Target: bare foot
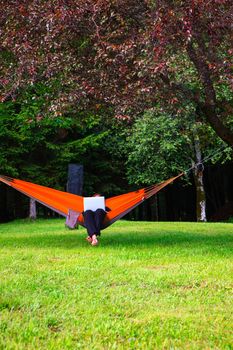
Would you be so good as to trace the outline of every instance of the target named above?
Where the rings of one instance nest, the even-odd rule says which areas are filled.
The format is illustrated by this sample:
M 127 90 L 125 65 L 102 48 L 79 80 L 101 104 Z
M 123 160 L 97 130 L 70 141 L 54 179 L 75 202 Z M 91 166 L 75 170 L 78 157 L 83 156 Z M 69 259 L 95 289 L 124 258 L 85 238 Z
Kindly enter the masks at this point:
M 92 239 L 91 245 L 94 246 L 98 245 L 98 242 L 97 237 L 98 236 L 94 235 L 93 234 Z
M 86 236 L 86 240 L 90 243 L 92 243 L 92 237 L 88 236 L 87 238 Z

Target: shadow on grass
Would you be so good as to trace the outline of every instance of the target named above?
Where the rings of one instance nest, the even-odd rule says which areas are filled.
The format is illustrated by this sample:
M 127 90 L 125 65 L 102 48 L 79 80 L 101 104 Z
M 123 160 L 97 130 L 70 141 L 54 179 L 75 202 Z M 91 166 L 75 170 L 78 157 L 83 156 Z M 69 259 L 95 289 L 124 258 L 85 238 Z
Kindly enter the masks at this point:
M 223 255 L 233 255 L 233 235 L 220 233 L 218 234 L 196 234 L 188 232 L 179 232 L 174 231 L 166 233 L 138 233 L 135 235 L 127 233 L 126 234 L 122 233 L 118 235 L 117 233 L 102 233 L 101 240 L 100 248 L 122 249 L 121 248 L 133 249 L 142 247 L 144 249 L 152 249 L 158 246 L 163 247 L 174 246 L 174 250 L 178 247 L 185 249 L 194 248 L 198 250 L 213 251 L 213 250 Z M 45 248 L 58 248 L 69 249 L 82 248 L 84 249 L 89 248 L 85 239 L 85 234 L 77 232 L 78 233 L 34 235 L 25 237 L 5 237 L 0 240 L 0 247 L 24 248 L 31 247 L 40 249 Z

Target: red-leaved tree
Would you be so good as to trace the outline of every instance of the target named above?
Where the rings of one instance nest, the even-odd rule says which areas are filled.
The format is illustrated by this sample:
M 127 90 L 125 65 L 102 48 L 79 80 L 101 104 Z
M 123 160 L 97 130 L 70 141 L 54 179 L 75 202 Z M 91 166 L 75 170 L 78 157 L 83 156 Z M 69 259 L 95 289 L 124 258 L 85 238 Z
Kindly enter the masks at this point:
M 231 88 L 232 84 L 231 68 L 232 46 L 232 1 L 228 0 L 83 0 L 55 0 L 51 1 L 35 0 L 11 0 L 0 3 L 1 69 L 1 100 L 15 97 L 22 87 L 41 81 L 46 84 L 56 86 L 54 93 L 49 96 L 50 108 L 56 114 L 70 106 L 78 104 L 79 108 L 98 108 L 102 105 L 111 106 L 119 116 L 135 114 L 151 107 L 158 103 L 179 113 L 180 107 L 183 103 L 191 103 L 195 105 L 200 118 L 207 121 L 221 138 L 230 145 L 233 145 Z

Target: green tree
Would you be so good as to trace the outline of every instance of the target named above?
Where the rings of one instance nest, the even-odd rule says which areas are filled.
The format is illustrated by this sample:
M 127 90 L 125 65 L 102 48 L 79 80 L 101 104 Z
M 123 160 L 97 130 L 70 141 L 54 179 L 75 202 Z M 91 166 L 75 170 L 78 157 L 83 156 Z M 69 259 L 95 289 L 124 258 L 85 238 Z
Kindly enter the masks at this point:
M 212 128 L 198 120 L 194 109 L 190 105 L 189 108 L 184 109 L 182 114 L 178 117 L 168 113 L 161 109 L 156 109 L 146 112 L 143 117 L 138 119 L 132 128 L 131 133 L 127 140 L 128 159 L 127 162 L 128 174 L 129 182 L 149 185 L 153 183 L 160 182 L 193 166 L 193 176 L 195 181 L 196 191 L 196 215 L 198 221 L 206 221 L 206 208 L 205 191 L 203 181 L 203 160 L 209 157 L 209 163 L 220 160 L 225 161 L 231 157 L 231 148 L 227 148 L 220 138 L 217 138 Z M 221 148 L 225 147 L 224 152 L 216 152 Z M 215 154 L 214 159 L 210 156 Z
M 22 118 L 21 120 L 16 113 L 14 103 L 10 102 L 5 102 L 4 104 L 0 104 L 0 150 L 1 148 L 0 157 L 0 170 L 2 174 L 7 174 L 10 176 L 18 176 L 22 161 L 23 154 L 25 153 L 24 143 L 26 138 L 24 134 L 21 129 Z
M 15 102 L 5 102 L 1 104 L 1 156 L 0 167 L 1 173 L 15 177 L 19 177 L 49 186 L 61 189 L 65 189 L 67 178 L 67 169 L 69 163 L 76 163 L 84 165 L 85 177 L 84 192 L 90 194 L 97 191 L 107 194 L 119 192 L 120 188 L 116 179 L 121 172 L 121 167 L 116 163 L 112 157 L 111 131 L 104 121 L 106 112 L 101 109 L 97 112 L 87 111 L 84 112 L 72 107 L 63 115 L 54 116 L 53 114 L 45 113 L 45 107 L 47 95 L 52 91 L 43 84 L 37 84 L 21 92 L 18 98 Z

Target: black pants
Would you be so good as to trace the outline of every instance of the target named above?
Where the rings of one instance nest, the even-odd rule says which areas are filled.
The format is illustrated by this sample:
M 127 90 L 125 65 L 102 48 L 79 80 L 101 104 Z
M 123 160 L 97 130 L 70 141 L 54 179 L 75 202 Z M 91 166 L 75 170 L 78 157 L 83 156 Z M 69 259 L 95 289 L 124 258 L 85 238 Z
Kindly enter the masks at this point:
M 88 236 L 93 237 L 91 236 L 95 234 L 99 236 L 101 235 L 100 231 L 102 227 L 106 214 L 105 210 L 101 209 L 97 209 L 96 211 L 88 210 L 86 210 L 83 214 L 84 220 L 84 224 L 87 230 Z

